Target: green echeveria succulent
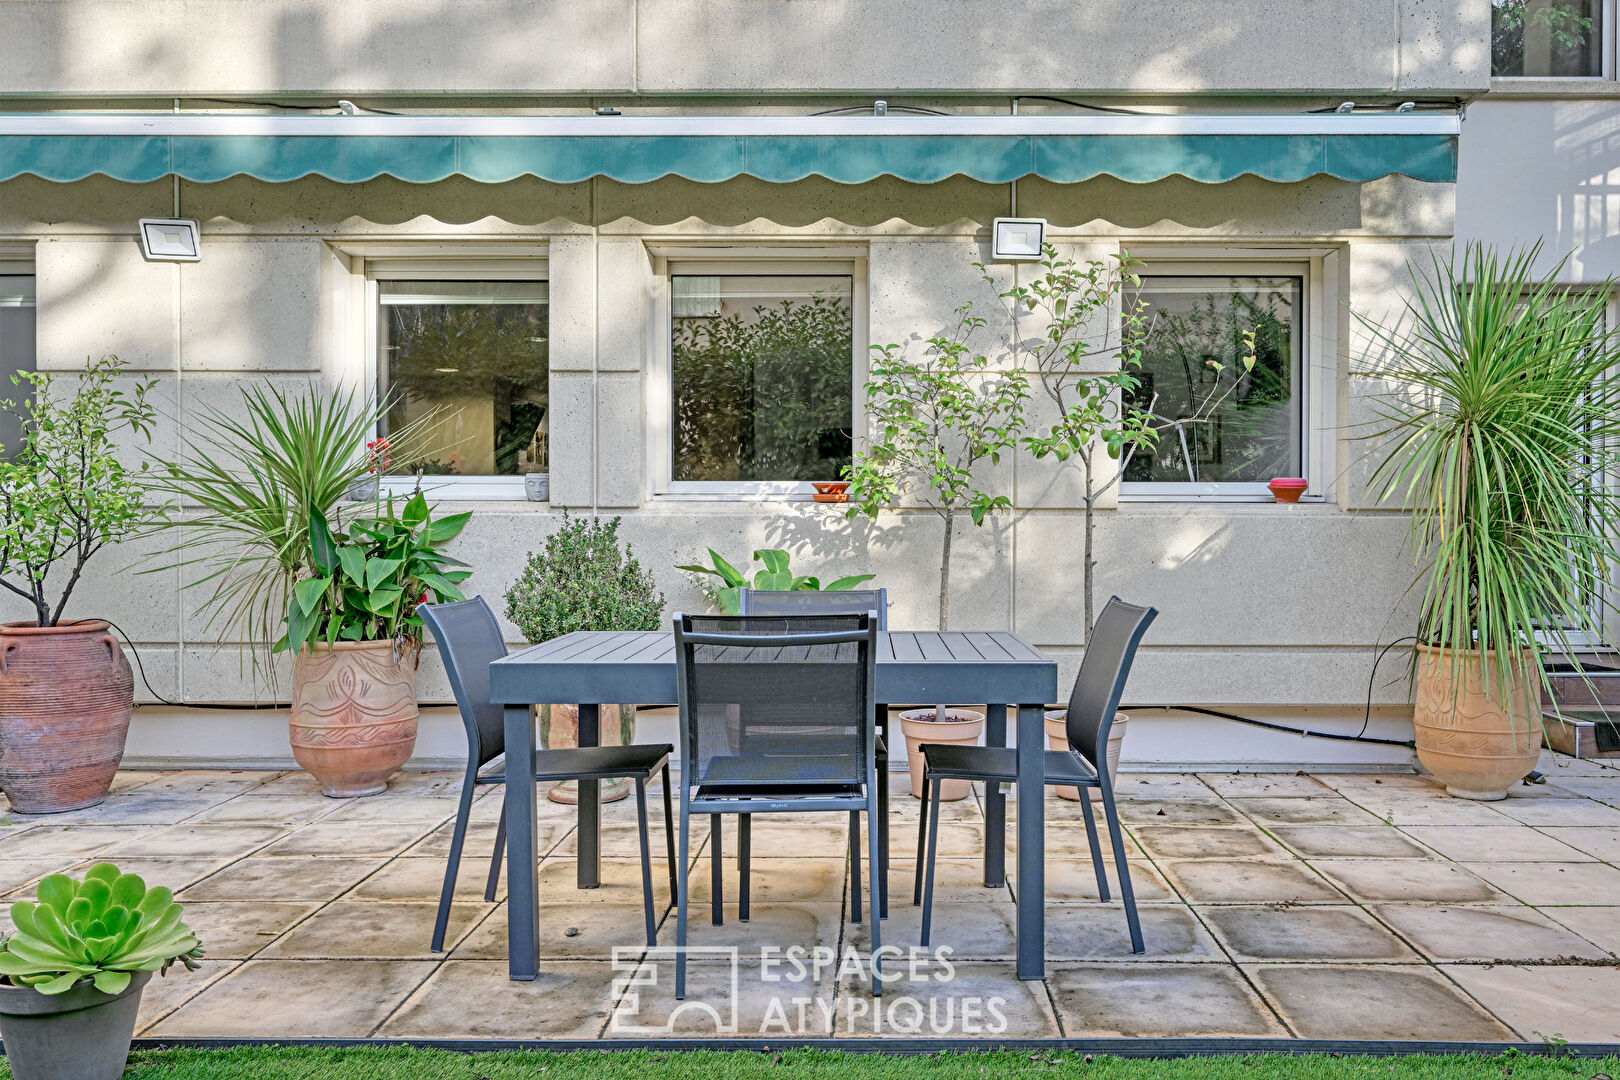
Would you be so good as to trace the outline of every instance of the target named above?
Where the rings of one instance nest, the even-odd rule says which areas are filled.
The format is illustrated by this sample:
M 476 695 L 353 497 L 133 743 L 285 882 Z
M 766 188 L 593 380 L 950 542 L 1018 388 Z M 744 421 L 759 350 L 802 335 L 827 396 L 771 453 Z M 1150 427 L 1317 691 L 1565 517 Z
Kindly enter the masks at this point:
M 99 863 L 89 870 L 82 882 L 63 874 L 48 875 L 38 884 L 38 903 L 17 902 L 10 909 L 15 932 L 0 938 L 0 972 L 12 985 L 29 986 L 45 994 L 61 994 L 88 977 L 101 992 L 114 995 L 127 989 L 133 972 L 162 971 L 177 960 L 192 968 L 203 951 L 195 934 L 182 922 L 182 908 L 169 888 L 148 889 L 140 876 L 122 873 L 111 863 Z

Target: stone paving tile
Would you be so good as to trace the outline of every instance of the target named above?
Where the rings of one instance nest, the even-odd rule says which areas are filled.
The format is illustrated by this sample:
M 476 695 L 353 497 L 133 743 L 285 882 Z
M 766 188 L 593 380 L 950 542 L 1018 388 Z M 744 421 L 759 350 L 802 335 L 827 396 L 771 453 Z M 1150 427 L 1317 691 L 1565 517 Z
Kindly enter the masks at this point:
M 340 808 L 323 817 L 323 821 L 335 824 L 383 823 L 398 824 L 421 823 L 432 826 L 453 818 L 457 808 L 456 801 L 424 795 L 396 795 L 389 793 L 384 795 L 346 800 Z
M 1449 859 L 1466 862 L 1475 861 L 1572 862 L 1591 861 L 1593 857 L 1542 832 L 1522 826 L 1405 826 L 1402 831 Z
M 1515 898 L 1531 905 L 1588 905 L 1611 901 L 1620 896 L 1620 869 L 1598 863 L 1469 862 L 1461 865 Z
M 543 964 L 552 960 L 612 960 L 615 950 L 636 949 L 645 946 L 644 912 L 640 905 L 618 904 L 592 904 L 542 909 L 540 919 L 540 953 Z M 505 961 L 507 957 L 507 910 L 504 903 L 494 907 L 478 926 L 454 947 L 453 956 L 457 959 L 484 959 Z M 654 911 L 655 927 L 660 920 L 672 926 L 673 916 L 661 907 Z
M 1300 961 L 1375 961 L 1400 962 L 1417 960 L 1419 956 L 1359 907 L 1317 905 L 1290 907 L 1279 905 L 1252 906 L 1211 906 L 1199 909 L 1199 915 L 1235 960 L 1249 962 Z
M 337 858 L 324 859 L 253 856 L 234 863 L 211 877 L 185 890 L 180 896 L 180 900 L 331 900 L 344 892 L 382 865 L 382 860 Z
M 1050 860 L 1046 865 L 1046 880 L 1045 899 L 1048 904 L 1098 901 L 1099 895 L 1093 866 L 1089 859 Z M 1139 903 L 1173 901 L 1177 899 L 1164 877 L 1154 865 L 1143 860 L 1128 860 L 1133 890 Z M 1105 859 L 1105 871 L 1112 899 L 1119 899 L 1119 881 L 1112 856 Z
M 165 886 L 178 893 L 190 884 L 197 882 L 228 863 L 228 859 L 219 857 L 174 858 L 158 857 L 120 857 L 116 861 L 121 871 L 141 876 L 149 887 Z M 78 878 L 103 859 L 99 857 L 78 863 L 64 871 Z
M 1188 798 L 1186 799 L 1141 802 L 1120 802 L 1118 809 L 1121 820 L 1130 825 L 1234 825 L 1242 823 L 1242 818 L 1228 805 L 1222 802 Z
M 231 770 L 185 770 L 173 772 L 166 772 L 139 786 L 139 794 L 198 795 L 220 794 L 234 797 L 260 786 L 279 775 L 271 771 Z
M 159 770 L 131 769 L 122 769 L 115 776 L 110 786 L 109 790 L 113 792 L 119 792 L 147 785 L 160 778 L 169 775 L 171 771 Z
M 423 830 L 419 825 L 331 824 L 318 822 L 292 831 L 263 850 L 263 854 L 285 856 L 382 856 L 398 854 L 424 838 Z M 486 856 L 493 841 L 494 828 L 490 826 L 486 835 L 480 834 L 482 849 Z M 481 848 L 469 845 L 464 848 L 464 858 L 470 857 Z
M 328 904 L 271 943 L 260 955 L 266 958 L 305 959 L 434 959 L 431 944 L 437 904 L 424 902 L 386 902 L 340 901 Z M 446 948 L 452 947 L 494 906 L 486 904 L 452 903 L 446 938 Z
M 357 1038 L 369 1036 L 436 967 L 433 962 L 360 960 L 341 962 L 278 960 L 250 960 L 214 983 L 148 1031 L 151 1036 L 163 1038 L 254 1037 L 279 1038 Z M 461 998 L 460 1009 L 471 1016 L 482 1012 L 492 987 L 480 995 Z M 538 1017 L 526 1018 L 533 1029 Z
M 1427 904 L 1384 904 L 1373 908 L 1378 917 L 1414 944 L 1425 957 L 1433 961 L 1548 960 L 1564 957 L 1604 958 L 1605 952 L 1560 926 L 1550 918 L 1522 905 L 1473 905 L 1439 906 Z
M 834 1024 L 836 987 L 834 966 L 783 962 L 766 965 L 751 957 L 733 966 L 729 959 L 691 960 L 687 967 L 687 996 L 683 1002 L 674 1000 L 676 957 L 661 951 L 645 959 L 632 973 L 615 972 L 615 977 L 624 981 L 624 991 L 603 1034 L 607 1038 L 658 1035 L 709 1035 L 727 1029 L 740 1036 L 777 1035 L 828 1036 L 845 1025 Z M 871 1003 L 867 995 L 857 1008 L 869 1011 Z
M 1091 848 L 1082 822 L 1048 823 L 1042 851 L 1048 856 L 1089 858 Z M 1100 848 L 1105 856 L 1111 856 L 1113 849 L 1109 832 L 1098 814 L 1098 839 Z M 1137 859 L 1142 851 L 1129 834 L 1125 834 L 1123 847 L 1128 857 Z M 1018 848 L 1016 829 L 1008 832 L 1006 848 L 1009 865 Z M 911 853 L 916 851 L 916 834 L 914 829 L 908 831 L 905 840 L 905 850 Z M 891 847 L 895 844 L 896 836 L 891 830 Z
M 1285 851 L 1257 829 L 1246 827 L 1161 826 L 1139 825 L 1134 830 L 1139 841 L 1155 858 L 1237 858 L 1266 855 L 1286 855 Z
M 1198 778 L 1218 794 L 1228 799 L 1253 797 L 1264 798 L 1285 798 L 1330 796 L 1335 792 L 1315 777 L 1308 775 L 1269 773 L 1232 774 L 1198 774 Z
M 1138 908 L 1146 952 L 1133 954 L 1124 907 L 1119 904 L 1085 906 L 1048 906 L 1046 923 L 1046 955 L 1052 961 L 1149 960 L 1204 961 L 1225 959 L 1214 939 L 1187 907 L 1180 905 L 1151 905 Z
M 1500 812 L 1529 825 L 1552 826 L 1620 827 L 1620 809 L 1588 799 L 1542 799 L 1538 800 L 1505 800 L 1495 806 Z
M 621 976 L 608 963 L 592 961 L 543 961 L 536 980 L 516 983 L 508 978 L 506 961 L 451 960 L 443 964 L 375 1033 L 382 1038 L 589 1039 L 598 1037 L 614 1006 L 614 979 Z
M 283 827 L 272 825 L 205 824 L 177 825 L 151 832 L 139 838 L 120 844 L 109 857 L 116 861 L 129 856 L 161 857 L 166 856 L 193 857 L 241 857 L 266 846 L 287 832 Z
M 1543 833 L 1567 845 L 1601 860 L 1612 863 L 1620 863 L 1620 828 L 1588 827 L 1559 827 L 1545 826 L 1538 830 Z
M 972 905 L 956 904 L 935 904 L 932 910 L 930 947 L 950 948 L 953 961 L 1016 960 L 1015 905 L 1009 900 Z M 921 908 L 908 902 L 892 906 L 882 925 L 882 944 L 907 949 L 921 944 Z M 871 950 L 870 923 L 868 918 L 860 924 L 848 926 L 843 944 L 864 953 Z
M 1125 773 L 1120 776 L 1116 786 L 1116 795 L 1122 800 L 1172 800 L 1187 799 L 1206 801 L 1210 799 L 1210 787 L 1195 775 L 1172 773 Z
M 688 947 L 726 946 L 738 948 L 745 955 L 757 955 L 760 949 L 797 947 L 806 950 L 817 948 L 837 948 L 844 925 L 843 910 L 839 904 L 772 902 L 755 904 L 752 900 L 749 922 L 740 922 L 738 905 L 725 905 L 723 926 L 715 927 L 712 921 L 712 910 L 708 904 L 690 904 L 688 912 Z M 676 946 L 677 916 L 672 909 L 660 925 L 657 939 L 660 946 Z M 619 944 L 628 945 L 644 940 L 638 913 L 635 931 L 629 937 L 620 939 Z M 575 916 L 558 914 L 560 920 L 573 922 Z M 889 943 L 905 943 L 904 939 L 895 939 Z M 654 915 L 662 914 L 663 908 L 657 907 Z M 851 934 L 860 928 L 851 926 Z M 544 918 L 552 913 L 542 912 Z
M 1322 825 L 1326 824 L 1360 826 L 1376 825 L 1378 818 L 1348 799 L 1325 793 L 1322 797 L 1300 798 L 1234 798 L 1229 801 L 1231 805 L 1252 820 L 1264 825 Z
M 1441 969 L 1473 997 L 1527 1040 L 1564 1039 L 1573 1042 L 1620 1042 L 1620 1013 L 1609 1006 L 1620 997 L 1620 969 L 1564 966 L 1446 966 Z
M 783 860 L 755 860 L 750 868 L 751 899 L 760 902 L 838 902 L 843 895 L 846 872 L 845 861 L 829 858 L 805 858 L 788 864 Z M 711 895 L 710 864 L 708 858 L 699 858 L 691 870 L 690 887 L 693 900 L 707 903 Z M 735 860 L 726 859 L 724 882 L 725 896 L 735 898 L 737 886 L 737 869 Z M 633 872 L 635 885 L 639 896 L 640 882 L 639 862 L 628 860 L 618 864 Z M 659 878 L 665 878 L 663 889 L 667 892 L 667 875 L 660 873 L 662 866 L 654 865 L 655 894 L 659 887 Z M 556 860 L 556 865 L 571 875 L 575 872 L 572 860 Z M 546 887 L 545 881 L 554 861 L 548 859 L 542 870 L 542 890 Z M 604 880 L 607 873 L 608 861 L 604 860 Z
M 237 960 L 250 958 L 263 949 L 288 928 L 317 909 L 316 902 L 276 902 L 251 900 L 224 902 L 187 902 L 183 904 L 184 920 L 202 942 L 208 958 Z
M 919 968 L 914 979 L 910 967 L 899 961 L 885 965 L 884 997 L 872 998 L 869 979 L 848 978 L 840 984 L 834 1010 L 833 1035 L 854 1037 L 935 1036 L 965 1037 L 1054 1038 L 1061 1034 L 1054 1011 L 1042 983 L 1019 981 L 1014 964 L 1003 962 L 956 962 L 953 956 L 949 969 L 939 965 Z M 786 1029 L 780 1034 L 798 1034 Z M 767 1027 L 761 1034 L 774 1033 Z
M 1365 799 L 1351 798 L 1375 817 L 1389 824 L 1399 826 L 1449 825 L 1462 826 L 1487 826 L 1508 824 L 1513 820 L 1492 808 L 1495 804 L 1487 804 L 1439 796 L 1430 798 L 1398 799 L 1381 800 L 1375 797 Z
M 1473 1041 L 1503 1041 L 1513 1039 L 1513 1033 L 1430 968 L 1414 966 L 1268 964 L 1243 968 L 1294 1033 L 1305 1038 Z
M 1542 914 L 1567 927 L 1595 945 L 1613 955 L 1620 955 L 1620 907 L 1601 906 L 1549 907 L 1542 910 Z
M 1050 964 L 1047 979 L 1067 1037 L 1163 1037 L 1167 1038 L 1282 1037 L 1288 1033 L 1235 967 L 1225 964 L 1132 964 Z
M 166 973 L 154 974 L 143 991 L 136 1022 L 136 1034 L 140 1033 L 171 1013 L 186 1001 L 193 998 L 222 977 L 239 966 L 237 961 L 224 959 L 204 959 L 199 961 L 197 970 L 190 970 L 179 964 L 172 966 Z
M 1379 825 L 1370 827 L 1348 826 L 1279 826 L 1271 829 L 1270 834 L 1304 858 L 1361 857 L 1385 859 L 1396 858 L 1428 858 L 1431 854 L 1394 827 Z
M 65 862 L 100 852 L 153 831 L 154 826 L 67 826 L 41 825 L 0 839 L 0 860 L 35 859 L 55 859 Z
M 382 900 L 437 900 L 441 893 L 447 862 L 442 858 L 399 857 L 381 865 L 377 871 L 355 885 L 347 899 Z M 489 865 L 487 858 L 464 855 L 458 871 L 454 895 L 455 899 L 471 901 L 484 899 Z M 505 867 L 503 862 L 502 873 L 497 882 L 495 899 L 504 899 L 506 888 Z M 546 886 L 542 885 L 542 903 L 554 900 Z
M 983 863 L 977 859 L 940 859 L 936 862 L 934 904 L 999 902 L 1011 898 L 1008 888 L 987 889 L 983 883 Z M 913 899 L 916 862 L 908 857 L 891 859 L 888 876 L 888 894 L 891 910 L 898 905 L 910 905 Z M 1053 896 L 1054 863 L 1047 863 L 1048 897 Z M 1092 897 L 1096 895 L 1094 880 L 1090 887 Z M 1086 861 L 1085 866 L 1089 881 L 1090 863 Z M 847 899 L 847 886 L 844 895 Z
M 1558 786 L 1579 795 L 1613 805 L 1620 804 L 1620 769 L 1611 776 L 1595 777 L 1559 777 L 1557 781 Z
M 341 801 L 318 796 L 308 797 L 255 797 L 251 792 L 216 807 L 201 816 L 201 820 L 214 823 L 248 823 L 273 824 L 292 827 L 306 824 L 333 812 L 341 806 Z
M 1194 903 L 1295 902 L 1343 903 L 1344 896 L 1298 861 L 1253 859 L 1238 860 L 1182 860 L 1166 862 L 1162 866 L 1167 877 L 1183 898 Z
M 148 794 L 140 787 L 88 808 L 45 816 L 11 815 L 16 823 L 39 821 L 54 825 L 165 825 L 182 821 L 218 806 L 232 796 L 223 793 L 203 794 Z
M 1508 899 L 1504 894 L 1467 870 L 1453 863 L 1437 860 L 1317 859 L 1310 863 L 1314 868 L 1341 886 L 1355 899 L 1365 902 L 1394 901 L 1427 901 L 1443 903 L 1476 902 L 1498 902 Z

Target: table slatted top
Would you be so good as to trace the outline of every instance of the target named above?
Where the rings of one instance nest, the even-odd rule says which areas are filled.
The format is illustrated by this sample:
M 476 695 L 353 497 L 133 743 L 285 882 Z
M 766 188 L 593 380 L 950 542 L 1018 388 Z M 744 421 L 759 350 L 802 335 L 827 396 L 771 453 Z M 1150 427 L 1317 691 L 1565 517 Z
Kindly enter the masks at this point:
M 876 662 L 879 701 L 910 702 L 1035 704 L 1056 701 L 1056 663 L 1011 632 L 888 631 L 879 633 Z M 491 666 L 491 700 L 508 704 L 627 702 L 646 705 L 675 703 L 676 659 L 674 636 L 670 631 L 640 632 L 578 632 L 514 652 Z

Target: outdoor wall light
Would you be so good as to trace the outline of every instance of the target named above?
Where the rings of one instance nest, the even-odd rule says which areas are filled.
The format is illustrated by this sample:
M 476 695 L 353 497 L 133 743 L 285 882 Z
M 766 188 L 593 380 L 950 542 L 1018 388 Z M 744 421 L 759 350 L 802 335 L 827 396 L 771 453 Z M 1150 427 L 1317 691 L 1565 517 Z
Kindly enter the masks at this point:
M 1033 261 L 1042 258 L 1045 231 L 1047 223 L 1045 219 L 1029 218 L 998 218 L 993 220 L 992 261 Z
M 198 221 L 188 219 L 139 219 L 139 242 L 146 261 L 178 261 L 193 262 L 200 261 L 200 233 Z

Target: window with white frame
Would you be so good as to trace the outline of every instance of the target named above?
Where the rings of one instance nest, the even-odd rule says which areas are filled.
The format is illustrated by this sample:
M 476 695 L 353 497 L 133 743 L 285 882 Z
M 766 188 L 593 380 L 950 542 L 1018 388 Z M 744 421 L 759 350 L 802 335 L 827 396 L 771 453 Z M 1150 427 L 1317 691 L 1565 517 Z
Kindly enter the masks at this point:
M 1604 78 L 1606 71 L 1605 41 L 1612 32 L 1613 0 L 1492 0 L 1492 76 L 1500 77 L 1559 78 Z
M 28 388 L 12 384 L 12 378 L 19 373 L 35 371 L 35 280 L 30 263 L 0 261 L 0 399 L 20 399 Z M 0 411 L 0 453 L 10 453 L 19 443 L 21 432 L 18 417 Z
M 1160 435 L 1155 445 L 1138 448 L 1126 466 L 1121 494 L 1266 496 L 1269 479 L 1307 475 L 1311 436 L 1306 312 L 1310 306 L 1309 263 L 1149 261 L 1125 300 L 1142 307 L 1141 366 L 1130 403 L 1157 416 Z M 1247 334 L 1253 334 L 1256 362 L 1251 370 L 1242 364 Z
M 373 346 L 376 393 L 388 404 L 379 435 L 431 415 L 425 441 L 436 450 L 418 461 L 391 460 L 390 475 L 424 474 L 435 477 L 510 478 L 549 471 L 549 293 L 543 261 L 409 260 L 368 260 L 367 277 L 374 310 Z
M 660 340 L 652 380 L 668 406 L 654 409 L 651 435 L 655 488 L 664 493 L 795 493 L 818 481 L 837 480 L 851 460 L 858 381 L 864 377 L 864 284 L 855 261 L 847 259 L 670 259 L 662 267 L 664 309 L 656 323 Z

